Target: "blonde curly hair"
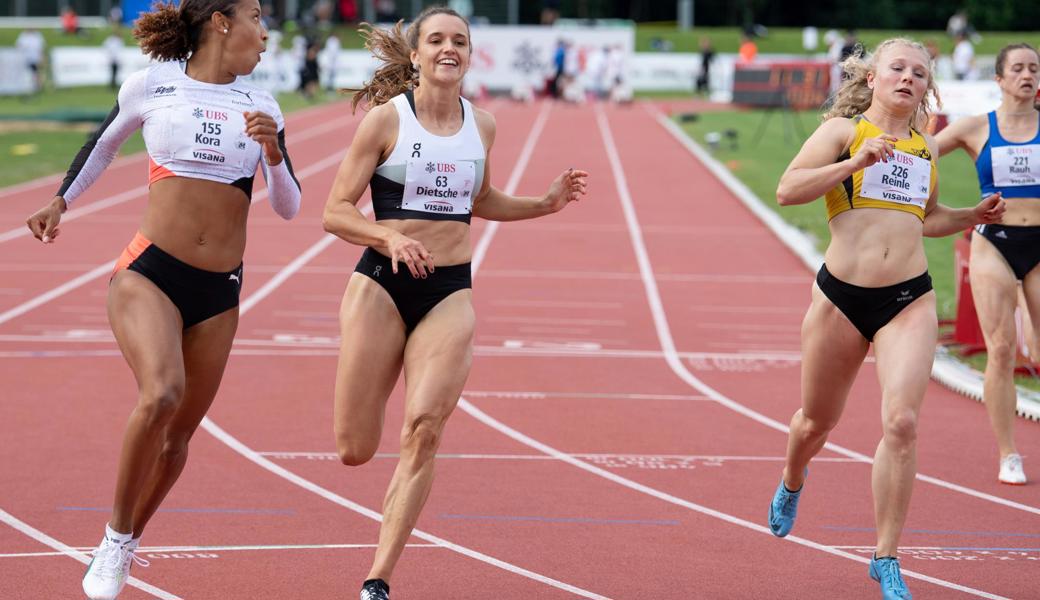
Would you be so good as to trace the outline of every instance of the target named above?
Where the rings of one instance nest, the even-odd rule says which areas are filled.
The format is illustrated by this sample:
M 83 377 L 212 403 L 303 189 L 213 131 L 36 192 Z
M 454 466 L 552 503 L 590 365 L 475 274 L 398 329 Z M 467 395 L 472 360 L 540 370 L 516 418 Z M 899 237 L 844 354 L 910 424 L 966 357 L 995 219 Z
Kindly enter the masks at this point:
M 932 98 L 935 102 L 934 108 L 941 108 L 942 104 L 934 77 L 932 60 L 927 50 L 921 43 L 905 38 L 891 38 L 880 43 L 873 52 L 868 54 L 854 53 L 840 64 L 845 78 L 834 96 L 832 105 L 822 116 L 823 120 L 839 117 L 850 118 L 861 114 L 871 105 L 874 91 L 867 86 L 867 73 L 876 73 L 879 58 L 884 51 L 894 46 L 907 46 L 919 51 L 928 58 L 927 88 L 920 104 L 911 116 L 909 123 L 911 127 L 928 122 L 933 110 Z

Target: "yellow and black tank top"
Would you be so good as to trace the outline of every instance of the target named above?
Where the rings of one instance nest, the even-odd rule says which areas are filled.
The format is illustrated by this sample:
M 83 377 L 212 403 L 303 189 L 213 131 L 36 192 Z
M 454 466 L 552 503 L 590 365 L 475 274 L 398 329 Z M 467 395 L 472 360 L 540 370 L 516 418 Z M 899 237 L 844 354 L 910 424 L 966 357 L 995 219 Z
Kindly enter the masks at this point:
M 911 137 L 894 143 L 895 156 L 886 162 L 880 161 L 865 169 L 856 172 L 827 192 L 825 196 L 828 220 L 848 210 L 859 208 L 874 208 L 898 210 L 913 214 L 923 221 L 925 216 L 925 206 L 936 181 L 937 174 L 935 161 L 923 136 L 911 127 Z M 856 155 L 866 140 L 886 133 L 861 115 L 853 118 L 856 129 L 855 137 L 849 149 L 839 157 L 838 161 L 846 160 Z

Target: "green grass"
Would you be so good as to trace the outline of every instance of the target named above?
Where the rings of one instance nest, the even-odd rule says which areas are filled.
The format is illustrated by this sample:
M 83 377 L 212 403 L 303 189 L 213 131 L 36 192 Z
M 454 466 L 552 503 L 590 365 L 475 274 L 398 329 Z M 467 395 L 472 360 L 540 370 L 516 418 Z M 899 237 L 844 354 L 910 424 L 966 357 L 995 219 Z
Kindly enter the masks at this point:
M 821 254 L 829 242 L 826 213 L 822 200 L 808 204 L 781 208 L 775 201 L 775 189 L 780 176 L 803 142 L 796 126 L 807 136 L 820 123 L 816 112 L 787 113 L 775 112 L 769 115 L 763 111 L 724 111 L 699 114 L 696 121 L 682 124 L 688 135 L 706 147 L 705 134 L 712 131 L 721 132 L 731 129 L 736 131 L 738 146 L 734 151 L 724 141 L 714 156 L 725 165 L 769 207 L 785 219 L 814 238 Z M 964 152 L 956 152 L 940 159 L 940 201 L 951 207 L 971 206 L 977 201 L 979 191 L 973 164 Z M 925 238 L 925 248 L 937 297 L 937 308 L 941 319 L 951 317 L 955 312 L 953 245 L 955 235 L 944 238 Z M 765 127 L 760 135 L 756 135 L 764 122 Z
M 680 31 L 673 23 L 659 24 L 641 24 L 636 29 L 636 52 L 652 52 L 651 41 L 657 39 L 671 41 L 675 52 L 698 52 L 700 37 L 709 37 L 717 52 L 736 53 L 740 42 L 740 29 L 735 27 L 698 27 L 686 32 Z M 941 52 L 948 55 L 953 51 L 953 41 L 942 31 L 904 31 L 857 29 L 858 38 L 869 48 L 885 39 L 893 37 L 907 37 L 921 41 L 932 39 L 936 41 Z M 759 53 L 804 54 L 801 28 L 770 28 L 767 36 L 756 40 Z M 982 40 L 975 48 L 976 54 L 995 55 L 1001 47 L 1009 43 L 1026 41 L 1036 46 L 1040 41 L 1040 32 L 980 32 Z M 822 35 L 825 29 L 821 29 L 820 52 L 827 51 L 822 46 Z
M 0 97 L 0 187 L 12 185 L 40 177 L 65 171 L 95 125 L 79 123 L 57 124 L 51 122 L 32 130 L 14 130 L 11 121 L 20 121 L 18 125 L 24 125 L 26 121 L 56 113 L 66 113 L 73 110 L 80 114 L 92 115 L 94 121 L 103 120 L 114 104 L 115 93 L 104 86 L 53 90 L 30 98 Z M 309 101 L 294 92 L 277 96 L 284 114 L 337 99 L 337 95 L 320 96 L 316 101 Z M 145 150 L 143 140 L 138 131 L 121 148 L 121 156 Z
M 980 372 L 985 371 L 986 361 L 986 352 L 980 352 L 980 353 L 962 357 L 961 360 Z M 1033 391 L 1040 391 L 1040 379 L 1025 375 L 1020 375 L 1016 374 L 1014 379 L 1016 385 L 1020 386 Z

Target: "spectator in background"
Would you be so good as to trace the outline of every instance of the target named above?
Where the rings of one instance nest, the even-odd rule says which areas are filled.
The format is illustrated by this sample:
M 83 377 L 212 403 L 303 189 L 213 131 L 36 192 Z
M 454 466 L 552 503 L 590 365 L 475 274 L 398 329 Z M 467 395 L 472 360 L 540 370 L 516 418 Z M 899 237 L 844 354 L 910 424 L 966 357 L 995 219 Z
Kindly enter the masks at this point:
M 43 74 L 42 70 L 46 43 L 44 38 L 40 32 L 33 28 L 28 28 L 20 32 L 16 40 L 16 47 L 23 57 L 27 68 L 31 73 L 35 93 L 41 92 L 43 85 Z
M 125 48 L 125 44 L 119 26 L 113 28 L 108 37 L 104 40 L 103 45 L 110 67 L 110 80 L 109 85 L 110 89 L 118 89 L 118 73 L 121 60 L 121 56 Z
M 264 2 L 261 7 L 261 19 L 266 29 L 270 32 L 280 28 L 280 23 L 275 16 L 274 5 L 269 2 Z
M 323 52 L 325 56 L 326 82 L 326 88 L 329 92 L 337 89 L 335 85 L 338 59 L 341 49 L 341 43 L 338 37 L 334 33 L 329 35 L 326 40 Z
M 969 80 L 975 78 L 974 69 L 974 48 L 965 31 L 960 31 L 955 36 L 955 46 L 953 52 L 952 61 L 955 80 Z
M 543 0 L 542 5 L 542 10 L 540 16 L 540 23 L 543 25 L 553 25 L 560 16 L 560 0 Z
M 947 29 L 946 27 L 947 33 L 951 38 L 968 32 L 968 22 L 965 10 L 964 9 L 960 9 L 948 18 Z
M 112 27 L 118 27 L 122 25 L 123 21 L 123 12 L 119 2 L 113 2 L 109 10 L 108 18 L 109 22 Z
M 741 63 L 752 63 L 757 55 L 757 46 L 748 33 L 741 33 L 741 42 L 739 48 L 739 58 Z
M 862 45 L 858 39 L 856 32 L 852 29 L 848 29 L 845 34 L 839 55 L 838 63 L 842 63 L 851 56 L 856 55 L 863 55 L 864 51 Z
M 554 74 L 549 84 L 549 93 L 554 98 L 560 98 L 562 90 L 562 82 L 564 71 L 567 43 L 565 39 L 559 39 L 553 54 L 553 62 Z
M 375 5 L 374 5 L 377 22 L 396 22 L 400 18 L 397 12 L 395 0 L 375 0 Z
M 320 73 L 318 60 L 319 48 L 316 41 L 308 41 L 307 44 L 302 68 L 300 74 L 300 82 L 299 91 L 305 98 L 309 100 L 313 99 L 320 86 Z
M 701 64 L 700 72 L 696 80 L 696 92 L 699 94 L 706 94 L 709 92 L 710 74 L 710 68 L 716 53 L 709 38 L 705 36 L 701 38 L 699 43 Z
M 61 25 L 63 32 L 67 35 L 78 35 L 81 33 L 81 29 L 79 25 L 78 15 L 72 6 L 65 6 L 61 12 Z

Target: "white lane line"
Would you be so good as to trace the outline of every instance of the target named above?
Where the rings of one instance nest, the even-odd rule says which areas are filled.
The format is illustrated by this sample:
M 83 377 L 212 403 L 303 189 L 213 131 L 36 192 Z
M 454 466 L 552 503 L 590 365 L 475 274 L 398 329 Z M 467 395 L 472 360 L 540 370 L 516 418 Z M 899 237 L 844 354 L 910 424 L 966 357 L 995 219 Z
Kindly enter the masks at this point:
M 662 302 L 653 273 L 652 266 L 628 187 L 627 180 L 614 139 L 602 108 L 597 106 L 596 113 L 597 121 L 610 163 L 642 278 L 648 303 L 654 318 L 655 328 L 668 364 L 680 378 L 702 393 L 715 399 L 726 407 L 786 434 L 788 430 L 787 426 L 735 402 L 701 381 L 688 371 L 678 356 Z M 927 581 L 934 584 L 988 598 L 999 598 L 989 593 L 910 571 L 904 571 L 904 575 Z M 868 563 L 869 559 L 842 552 L 803 538 L 789 536 L 784 539 L 861 562 Z M 868 457 L 829 442 L 825 447 L 833 452 L 866 462 L 873 462 Z M 725 520 L 771 536 L 771 532 L 763 526 L 725 514 Z M 684 500 L 665 494 L 671 501 L 678 500 L 699 511 L 709 511 L 714 514 L 723 515 L 723 513 L 688 503 Z M 1004 500 L 977 492 L 971 495 L 987 496 L 997 501 Z M 1040 512 L 1032 507 L 1018 505 L 1032 512 Z M 649 488 L 636 483 L 648 493 Z M 552 453 L 557 451 L 546 446 Z M 615 475 L 606 471 L 605 475 Z
M 74 290 L 91 281 L 107 274 L 111 273 L 117 261 L 111 260 L 55 288 L 0 314 L 0 324 L 4 323 L 65 294 Z M 320 172 L 332 165 L 337 165 L 341 159 L 336 156 L 329 156 L 308 166 L 297 173 L 297 178 L 301 180 Z M 267 189 L 265 188 L 253 196 L 252 202 L 255 203 L 267 198 Z M 325 244 L 331 243 L 332 240 L 326 240 Z M 63 223 L 68 219 L 63 218 Z M 27 234 L 28 229 L 24 228 Z
M 74 559 L 84 564 L 89 564 L 93 558 L 83 552 L 79 551 L 48 535 L 30 526 L 0 508 L 0 521 L 29 537 L 45 545 L 58 550 L 60 554 Z M 126 583 L 163 600 L 183 600 L 179 597 L 134 577 L 129 577 Z
M 75 210 L 70 210 L 62 216 L 61 221 L 62 226 L 72 221 L 137 198 L 147 196 L 149 185 L 143 185 L 108 198 L 93 202 L 81 208 L 77 206 Z M 340 118 L 302 131 L 292 137 L 293 142 L 305 140 L 334 131 L 336 127 L 343 125 L 353 120 L 353 118 Z M 0 243 L 26 236 L 31 235 L 29 228 L 25 225 L 0 233 Z M 260 194 L 266 197 L 266 188 L 253 198 L 253 202 L 257 201 Z M 304 176 L 302 172 L 297 175 L 298 180 Z M 326 162 L 327 158 L 320 162 Z
M 201 423 L 202 428 L 233 450 L 263 469 L 327 500 L 378 522 L 383 522 L 381 514 L 322 487 L 274 463 L 229 434 L 207 416 Z M 595 600 L 610 600 L 604 596 L 545 576 L 449 541 L 418 529 L 413 529 L 412 535 L 454 551 L 460 554 L 552 587 L 573 593 L 578 596 Z M 510 178 L 510 185 L 514 187 L 534 150 L 534 146 L 547 118 L 549 103 L 545 103 L 534 128 L 530 132 L 527 142 Z M 307 262 L 300 259 L 305 255 L 314 257 L 316 247 L 327 245 L 325 237 L 302 254 L 273 279 L 278 279 L 278 284 L 263 292 L 265 297 Z M 244 302 L 239 312 L 242 316 L 260 300 L 252 301 L 252 296 Z
M 698 461 L 710 463 L 733 462 L 783 462 L 786 458 L 782 456 L 679 455 L 657 454 L 577 453 L 569 454 L 578 459 L 601 460 L 668 461 L 682 461 L 691 462 Z M 557 460 L 553 456 L 542 454 L 477 454 L 455 453 L 437 453 L 437 459 L 478 460 L 501 461 L 499 460 L 536 461 Z M 338 455 L 331 452 L 316 452 L 296 451 L 280 452 L 275 450 L 257 453 L 265 457 L 284 460 L 303 459 L 321 461 L 338 461 Z M 814 460 L 822 462 L 863 464 L 855 459 L 836 457 L 822 457 Z M 400 459 L 399 453 L 377 453 L 374 458 L 383 459 Z
M 257 545 L 235 546 L 170 546 L 140 547 L 135 553 L 139 555 L 146 556 L 150 554 L 227 552 L 250 551 L 318 550 L 359 549 L 375 549 L 378 544 L 320 544 L 318 545 Z M 71 548 L 73 555 L 66 552 L 48 552 L 10 553 L 0 554 L 0 558 L 29 558 L 63 556 L 73 556 L 78 553 L 90 552 L 94 547 Z M 442 548 L 436 544 L 407 544 L 405 548 Z
M 773 537 L 767 527 L 697 504 L 626 478 L 565 453 L 532 438 L 491 417 L 470 403 L 464 398 L 460 398 L 458 407 L 489 427 L 498 431 L 518 442 L 580 469 L 613 482 L 627 488 L 726 522 Z M 903 575 L 992 600 L 1010 600 L 1006 598 L 908 570 L 902 570 Z M 868 558 L 842 551 L 798 536 L 788 535 L 784 540 L 805 546 L 830 554 L 865 564 L 870 563 Z

